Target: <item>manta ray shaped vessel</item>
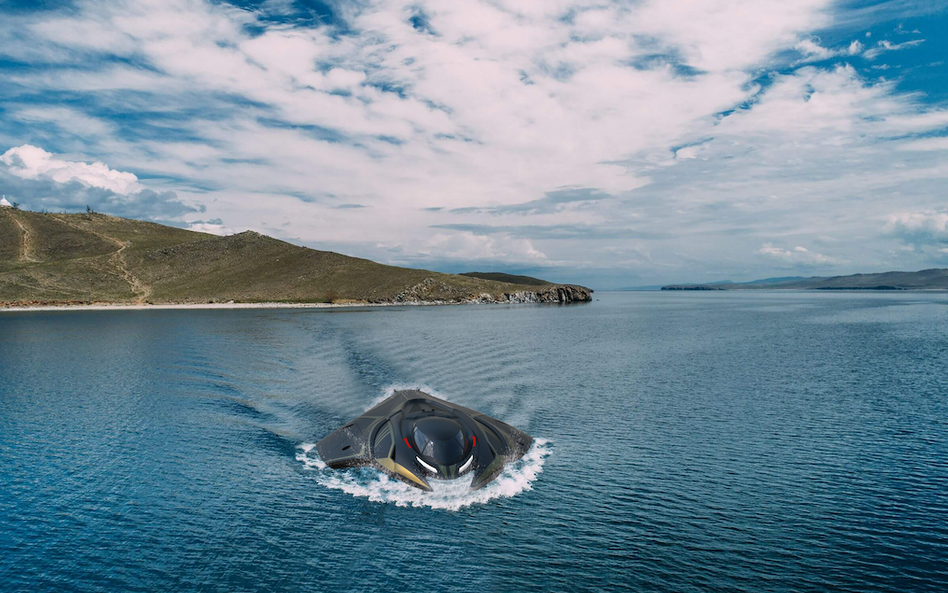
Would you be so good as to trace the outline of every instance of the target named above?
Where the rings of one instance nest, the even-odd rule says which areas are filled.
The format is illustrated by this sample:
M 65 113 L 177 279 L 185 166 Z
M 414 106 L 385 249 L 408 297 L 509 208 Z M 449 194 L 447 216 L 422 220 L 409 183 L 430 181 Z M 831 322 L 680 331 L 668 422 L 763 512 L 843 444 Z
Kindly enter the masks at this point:
M 534 442 L 531 436 L 490 416 L 446 401 L 417 390 L 402 390 L 319 441 L 316 446 L 319 456 L 330 468 L 337 469 L 364 466 L 371 466 L 412 486 L 431 492 L 428 478 L 451 480 L 472 474 L 470 489 L 477 491 L 500 474 L 506 464 L 520 459 Z

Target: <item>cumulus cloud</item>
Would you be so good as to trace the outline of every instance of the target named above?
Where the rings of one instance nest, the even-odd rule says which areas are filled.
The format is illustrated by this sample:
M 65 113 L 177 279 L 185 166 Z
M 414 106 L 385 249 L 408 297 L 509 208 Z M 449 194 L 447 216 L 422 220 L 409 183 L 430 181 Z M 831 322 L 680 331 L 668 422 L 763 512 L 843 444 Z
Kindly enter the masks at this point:
M 170 220 L 201 209 L 183 204 L 174 191 L 157 192 L 141 185 L 134 174 L 113 169 L 101 162 L 88 163 L 63 159 L 36 146 L 24 145 L 8 149 L 0 158 L 0 191 L 34 210 L 46 209 L 59 210 L 81 210 L 88 206 L 96 210 L 129 217 Z
M 924 211 L 895 213 L 889 216 L 886 226 L 886 232 L 896 236 L 905 242 L 920 245 L 939 244 L 948 243 L 948 210 L 941 209 Z
M 102 162 L 87 163 L 78 161 L 69 161 L 57 158 L 52 154 L 38 147 L 26 144 L 8 150 L 0 157 L 0 161 L 7 166 L 7 171 L 14 176 L 31 180 L 49 180 L 62 184 L 74 181 L 90 187 L 105 189 L 123 195 L 140 192 L 144 189 L 138 182 L 138 178 L 132 173 L 119 171 L 110 168 Z

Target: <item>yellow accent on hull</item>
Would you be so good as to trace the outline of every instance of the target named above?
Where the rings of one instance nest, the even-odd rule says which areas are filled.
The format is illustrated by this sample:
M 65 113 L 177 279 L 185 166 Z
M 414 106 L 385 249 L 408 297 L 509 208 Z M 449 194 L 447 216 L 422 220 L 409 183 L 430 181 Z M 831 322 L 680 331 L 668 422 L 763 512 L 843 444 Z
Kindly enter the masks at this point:
M 376 461 L 384 468 L 392 472 L 407 478 L 420 485 L 426 490 L 430 490 L 430 488 L 426 483 L 422 481 L 408 470 L 390 458 L 377 458 Z

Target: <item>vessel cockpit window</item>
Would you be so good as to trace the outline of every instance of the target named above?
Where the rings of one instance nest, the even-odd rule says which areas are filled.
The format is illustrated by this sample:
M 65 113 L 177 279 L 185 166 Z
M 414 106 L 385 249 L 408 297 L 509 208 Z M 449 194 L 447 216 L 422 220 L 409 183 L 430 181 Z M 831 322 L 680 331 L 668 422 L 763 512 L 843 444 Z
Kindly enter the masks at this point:
M 413 434 L 415 443 L 420 453 L 424 456 L 434 460 L 443 465 L 448 465 L 454 462 L 463 454 L 465 439 L 462 431 L 458 430 L 454 436 L 450 436 L 446 438 L 435 438 L 435 434 L 430 437 L 424 433 L 421 427 L 415 426 Z

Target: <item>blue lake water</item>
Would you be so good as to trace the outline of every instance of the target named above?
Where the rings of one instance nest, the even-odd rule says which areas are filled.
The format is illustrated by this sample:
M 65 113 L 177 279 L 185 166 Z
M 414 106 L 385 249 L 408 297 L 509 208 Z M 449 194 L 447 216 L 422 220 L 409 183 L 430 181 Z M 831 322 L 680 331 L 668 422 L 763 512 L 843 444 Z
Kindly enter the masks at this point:
M 477 306 L 315 310 L 149 311 L 0 313 L 0 590 L 7 591 L 610 591 L 948 591 L 948 294 L 754 293 L 597 293 L 595 303 L 576 306 Z M 422 386 L 439 396 L 482 411 L 528 431 L 538 441 L 527 457 L 483 491 L 470 496 L 451 482 L 429 496 L 366 469 L 337 473 L 321 467 L 312 444 L 398 387 Z

